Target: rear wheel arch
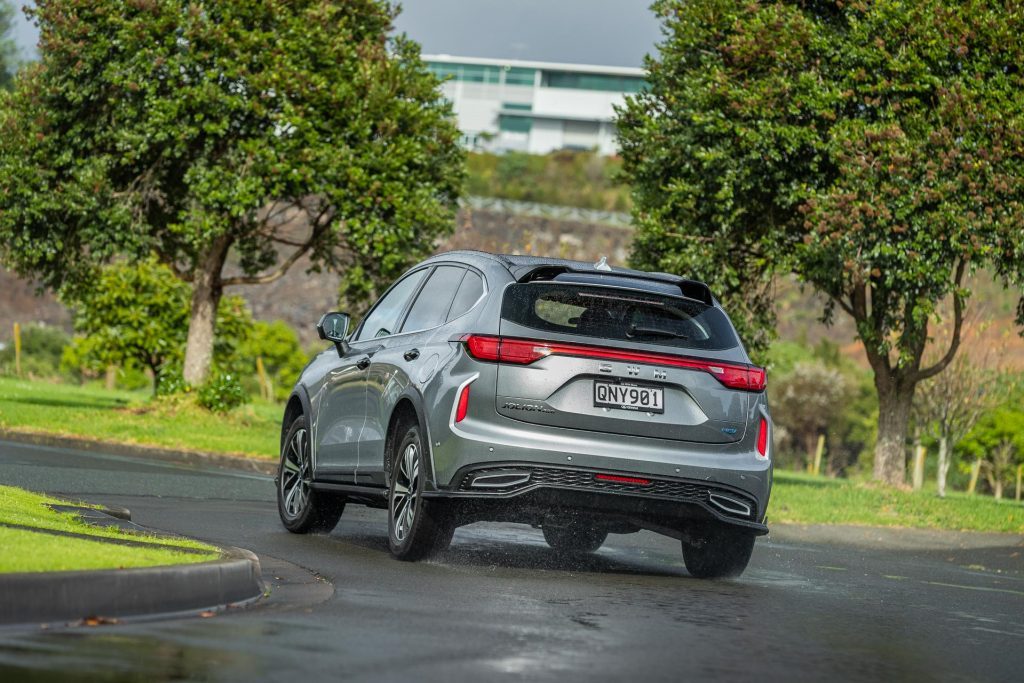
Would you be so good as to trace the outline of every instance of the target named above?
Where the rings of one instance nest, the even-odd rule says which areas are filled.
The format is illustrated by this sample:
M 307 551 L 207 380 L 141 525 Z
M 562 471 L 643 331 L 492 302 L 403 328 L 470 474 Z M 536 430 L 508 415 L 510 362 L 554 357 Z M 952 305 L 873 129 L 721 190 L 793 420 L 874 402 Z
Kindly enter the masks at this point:
M 419 427 L 424 448 L 427 454 L 431 454 L 429 432 L 424 417 L 423 402 L 419 394 L 409 389 L 397 401 L 389 419 L 385 440 L 383 469 L 389 478 L 389 486 L 392 460 L 397 442 L 403 438 L 405 433 L 402 425 L 410 425 L 414 424 Z M 429 468 L 428 476 L 433 478 L 432 455 L 424 460 Z

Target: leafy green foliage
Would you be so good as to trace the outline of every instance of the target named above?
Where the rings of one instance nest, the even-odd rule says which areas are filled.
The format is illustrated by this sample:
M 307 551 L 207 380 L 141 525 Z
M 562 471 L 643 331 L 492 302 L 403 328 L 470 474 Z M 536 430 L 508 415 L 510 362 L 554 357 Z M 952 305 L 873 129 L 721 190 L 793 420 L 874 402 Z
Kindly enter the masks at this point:
M 1000 498 L 1004 484 L 1012 482 L 1017 467 L 1024 464 L 1024 385 L 1018 376 L 1015 385 L 1005 387 L 1006 400 L 996 407 L 985 412 L 956 448 L 970 458 L 982 461 L 982 467 L 991 488 Z M 970 467 L 965 463 L 959 463 L 963 472 Z
M 466 192 L 471 195 L 609 211 L 628 211 L 631 205 L 628 188 L 620 181 L 621 161 L 590 152 L 564 150 L 544 155 L 537 155 L 515 152 L 498 155 L 486 153 L 472 153 L 468 155 Z
M 0 89 L 9 89 L 12 83 L 14 73 L 16 66 L 17 47 L 13 39 L 9 35 L 12 29 L 15 10 L 15 6 L 6 0 L 0 0 Z
M 189 286 L 177 279 L 169 269 L 152 259 L 132 264 L 122 263 L 102 269 L 94 280 L 74 290 L 74 296 L 68 295 L 64 299 L 73 306 L 75 329 L 81 334 L 74 341 L 77 357 L 85 365 L 98 369 L 111 365 L 138 364 L 158 375 L 165 364 L 180 359 L 184 344 L 184 332 L 187 328 Z
M 1024 14 L 993 0 L 898 2 L 807 2 L 738 3 L 731 0 L 659 0 L 653 7 L 665 22 L 659 58 L 647 60 L 650 89 L 629 98 L 618 119 L 625 173 L 634 186 L 635 265 L 686 273 L 709 281 L 736 313 L 747 343 L 759 354 L 772 334 L 771 273 L 789 270 L 831 298 L 824 319 L 829 320 L 836 305 L 854 318 L 874 373 L 882 407 L 875 475 L 896 484 L 903 480 L 902 454 L 910 403 L 916 383 L 939 372 L 952 358 L 959 340 L 964 275 L 986 264 L 1007 282 L 1019 283 L 1024 275 L 1024 78 L 1019 66 L 1024 59 Z M 938 302 L 951 295 L 956 301 L 954 343 L 934 366 L 920 367 Z
M 21 367 L 24 377 L 51 378 L 60 374 L 60 364 L 63 348 L 67 340 L 67 334 L 61 329 L 51 326 L 35 324 L 29 324 L 21 329 L 21 338 L 22 350 Z M 15 350 L 13 338 L 4 339 L 4 347 L 0 352 L 0 375 L 15 375 Z
M 67 293 L 64 299 L 73 307 L 75 327 L 78 333 L 64 359 L 64 367 L 79 366 L 97 372 L 111 365 L 130 368 L 148 368 L 157 379 L 155 390 L 160 394 L 177 393 L 186 389 L 184 383 L 173 378 L 180 373 L 188 324 L 190 287 L 178 279 L 169 268 L 151 258 L 133 264 L 120 263 L 102 268 L 94 279 Z M 244 301 L 237 297 L 228 297 L 221 300 L 218 312 L 219 335 L 215 343 L 215 361 L 228 369 L 239 365 L 239 350 L 245 344 L 252 320 Z
M 89 270 L 117 254 L 156 255 L 181 278 L 194 284 L 191 324 L 205 327 L 190 349 L 198 377 L 205 373 L 214 322 L 201 312 L 214 310 L 224 285 L 269 282 L 305 255 L 313 267 L 339 270 L 347 296 L 363 302 L 433 248 L 435 239 L 454 229 L 453 212 L 463 177 L 463 155 L 449 105 L 440 97 L 437 79 L 427 71 L 416 44 L 391 30 L 396 8 L 383 0 L 184 4 L 176 1 L 40 0 L 31 14 L 40 26 L 40 62 L 20 72 L 14 93 L 0 99 L 0 240 L 5 258 L 20 271 L 58 289 L 89 278 Z M 238 274 L 222 274 L 230 250 L 237 252 Z
M 242 351 L 242 356 L 254 364 L 256 358 L 261 358 L 266 372 L 273 384 L 273 396 L 278 400 L 286 400 L 300 374 L 309 361 L 309 356 L 302 350 L 297 333 L 283 321 L 264 322 L 257 320 L 253 325 Z
M 225 413 L 247 402 L 250 398 L 243 388 L 237 375 L 221 371 L 215 371 L 207 381 L 196 393 L 196 400 L 198 405 L 212 412 Z
M 862 466 L 875 439 L 878 404 L 872 385 L 870 374 L 840 354 L 838 347 L 823 339 L 817 346 L 811 348 L 804 344 L 779 341 L 772 345 L 768 355 L 769 382 L 768 389 L 773 418 L 777 427 L 776 445 L 779 449 L 779 465 L 795 464 L 802 465 L 813 452 L 818 434 L 826 435 L 827 471 L 833 475 L 846 475 Z

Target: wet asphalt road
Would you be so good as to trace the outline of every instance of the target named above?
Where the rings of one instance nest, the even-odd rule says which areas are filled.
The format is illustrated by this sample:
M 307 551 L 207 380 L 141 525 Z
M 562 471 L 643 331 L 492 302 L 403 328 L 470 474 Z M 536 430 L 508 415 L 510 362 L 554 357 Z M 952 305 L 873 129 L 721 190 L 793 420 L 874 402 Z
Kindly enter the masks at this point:
M 131 508 L 136 523 L 255 550 L 274 589 L 271 597 L 256 606 L 215 615 L 51 631 L 0 629 L 0 681 L 137 681 L 488 680 L 506 676 L 534 680 L 935 680 L 1024 681 L 1024 548 L 1018 539 L 981 543 L 987 547 L 960 550 L 921 544 L 914 550 L 868 548 L 807 541 L 793 529 L 759 541 L 750 567 L 740 580 L 708 582 L 687 577 L 677 542 L 648 533 L 612 537 L 602 550 L 580 564 L 558 559 L 535 530 L 512 525 L 475 525 L 458 529 L 451 549 L 431 562 L 410 564 L 393 561 L 387 553 L 385 512 L 350 506 L 332 535 L 303 537 L 287 534 L 278 522 L 270 478 L 0 442 L 0 482 Z

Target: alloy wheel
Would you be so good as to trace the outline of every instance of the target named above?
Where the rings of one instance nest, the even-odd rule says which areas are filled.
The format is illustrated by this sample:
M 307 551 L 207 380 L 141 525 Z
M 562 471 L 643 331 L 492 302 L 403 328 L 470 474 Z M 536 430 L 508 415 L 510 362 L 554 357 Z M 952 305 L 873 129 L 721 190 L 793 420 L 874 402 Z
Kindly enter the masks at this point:
M 397 465 L 393 486 L 393 491 L 391 499 L 391 516 L 395 538 L 399 543 L 403 542 L 410 532 L 415 521 L 419 499 L 418 493 L 420 470 L 420 459 L 417 444 L 411 442 L 405 449 Z
M 296 519 L 302 514 L 310 498 L 309 460 L 306 455 L 307 433 L 306 429 L 297 429 L 293 435 L 285 452 L 280 484 L 284 511 L 289 518 Z

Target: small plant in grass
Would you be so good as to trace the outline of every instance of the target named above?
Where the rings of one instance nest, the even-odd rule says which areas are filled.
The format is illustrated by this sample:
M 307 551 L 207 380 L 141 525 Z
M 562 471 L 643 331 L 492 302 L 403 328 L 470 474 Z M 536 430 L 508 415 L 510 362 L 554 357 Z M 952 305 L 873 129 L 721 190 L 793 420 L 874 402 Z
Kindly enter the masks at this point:
M 238 379 L 237 375 L 221 371 L 215 371 L 207 381 L 196 393 L 196 401 L 199 406 L 214 412 L 225 413 L 247 402 L 249 398 Z

